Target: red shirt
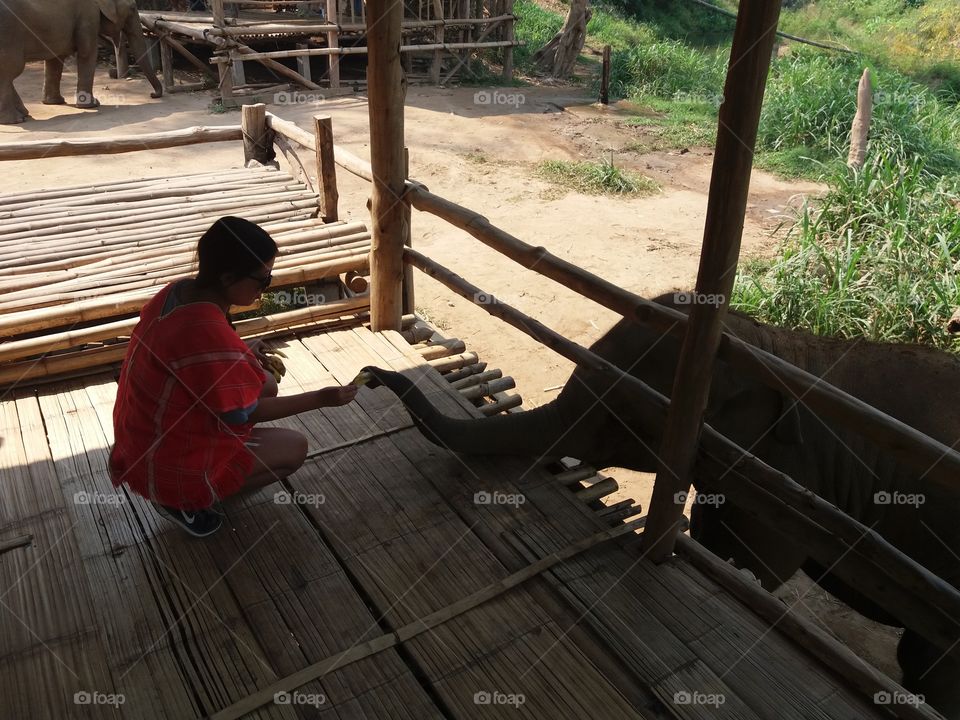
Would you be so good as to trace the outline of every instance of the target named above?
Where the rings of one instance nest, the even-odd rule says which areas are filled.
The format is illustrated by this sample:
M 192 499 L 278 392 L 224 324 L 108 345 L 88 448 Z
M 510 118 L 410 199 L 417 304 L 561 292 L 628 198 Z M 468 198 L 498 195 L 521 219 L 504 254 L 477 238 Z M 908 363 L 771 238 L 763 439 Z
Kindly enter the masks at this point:
M 253 405 L 258 399 L 266 378 L 255 356 L 229 324 L 220 306 L 205 301 L 176 306 L 164 316 L 159 315 L 173 284 L 168 284 L 142 308 L 140 321 L 133 332 L 121 369 L 113 417 L 115 441 L 110 457 L 110 472 L 114 486 L 125 483 L 135 492 L 158 503 L 190 511 L 209 507 L 212 503 L 238 491 L 253 467 L 254 457 L 244 445 L 254 424 L 226 425 L 219 417 L 224 413 Z

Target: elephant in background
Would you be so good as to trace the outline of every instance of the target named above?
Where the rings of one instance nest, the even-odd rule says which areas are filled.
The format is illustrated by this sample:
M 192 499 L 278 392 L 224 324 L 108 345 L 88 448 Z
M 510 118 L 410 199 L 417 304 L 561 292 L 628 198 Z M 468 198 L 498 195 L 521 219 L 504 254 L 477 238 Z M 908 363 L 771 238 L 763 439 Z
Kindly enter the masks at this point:
M 954 586 L 960 587 L 960 477 L 955 487 L 946 488 L 926 478 L 924 473 L 898 463 L 880 448 L 848 429 L 830 425 L 801 404 L 717 359 L 705 421 L 740 446 L 881 534 L 886 540 Z M 602 468 L 615 466 L 653 473 L 661 436 L 645 436 L 640 428 L 660 427 L 662 416 L 591 368 L 578 365 L 556 400 L 526 412 L 473 420 L 452 419 L 439 413 L 407 377 L 376 368 L 365 368 L 374 378 L 372 385 L 383 384 L 397 395 L 422 433 L 433 443 L 458 452 L 547 458 L 568 455 Z M 726 331 L 798 366 L 951 447 L 960 439 L 960 406 L 954 389 L 960 386 L 960 358 L 926 347 L 831 339 L 765 325 L 737 313 L 728 314 Z M 775 589 L 801 568 L 828 591 L 865 616 L 888 625 L 908 627 L 897 649 L 904 685 L 952 720 L 960 720 L 960 664 L 909 628 L 909 618 L 892 617 L 861 592 L 813 561 L 804 547 L 763 524 L 730 503 L 692 506 L 691 534 L 720 557 L 752 571 L 769 591 Z M 624 319 L 592 346 L 592 351 L 639 379 L 669 398 L 680 353 L 680 340 Z M 654 301 L 686 313 L 674 295 L 663 295 Z M 887 499 L 923 496 L 923 504 L 901 504 Z M 694 478 L 695 487 L 710 488 L 706 478 Z
M 126 36 L 131 51 L 154 90 L 150 97 L 162 97 L 163 89 L 150 62 L 138 12 L 134 0 L 4 0 L 0 5 L 0 124 L 21 123 L 30 116 L 12 82 L 23 72 L 26 61 L 45 60 L 45 75 L 43 93 L 43 104 L 61 104 L 65 102 L 60 90 L 64 60 L 76 52 L 78 76 L 76 106 L 82 108 L 94 108 L 100 104 L 92 93 L 99 37 L 110 39 L 115 49 L 120 46 L 121 33 Z

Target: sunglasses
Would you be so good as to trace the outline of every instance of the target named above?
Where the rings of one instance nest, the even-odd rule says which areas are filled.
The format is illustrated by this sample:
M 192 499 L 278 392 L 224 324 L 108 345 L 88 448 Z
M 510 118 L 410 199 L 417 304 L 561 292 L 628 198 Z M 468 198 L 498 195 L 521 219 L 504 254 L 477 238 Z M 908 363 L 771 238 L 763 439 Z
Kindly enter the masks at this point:
M 265 289 L 271 284 L 272 280 L 272 272 L 263 277 L 252 275 L 245 276 L 256 281 L 259 285 L 261 289 Z

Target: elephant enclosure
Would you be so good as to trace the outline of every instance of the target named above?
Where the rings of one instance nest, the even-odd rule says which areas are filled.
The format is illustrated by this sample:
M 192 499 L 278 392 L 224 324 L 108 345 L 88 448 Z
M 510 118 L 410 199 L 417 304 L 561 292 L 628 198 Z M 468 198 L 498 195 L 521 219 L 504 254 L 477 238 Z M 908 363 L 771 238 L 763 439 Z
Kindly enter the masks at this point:
M 107 472 L 116 384 L 111 372 L 7 394 L 0 404 L 3 442 L 0 446 L 0 574 L 4 595 L 0 690 L 11 717 L 99 717 L 112 700 L 123 718 L 233 717 L 260 707 L 257 717 L 454 718 L 525 717 L 590 718 L 863 718 L 888 716 L 792 641 L 767 624 L 687 559 L 656 566 L 643 558 L 633 526 L 611 525 L 545 468 L 514 460 L 458 456 L 433 446 L 419 434 L 392 392 L 364 389 L 353 406 L 326 409 L 275 423 L 307 434 L 312 458 L 299 473 L 227 509 L 227 526 L 214 537 L 197 542 L 161 519 L 138 497 L 112 488 Z M 447 414 L 463 418 L 481 415 L 399 332 L 374 333 L 359 324 L 269 343 L 289 355 L 281 394 L 347 382 L 367 363 L 403 371 Z M 558 551 L 565 560 L 537 564 Z M 239 702 L 237 713 L 215 714 Z

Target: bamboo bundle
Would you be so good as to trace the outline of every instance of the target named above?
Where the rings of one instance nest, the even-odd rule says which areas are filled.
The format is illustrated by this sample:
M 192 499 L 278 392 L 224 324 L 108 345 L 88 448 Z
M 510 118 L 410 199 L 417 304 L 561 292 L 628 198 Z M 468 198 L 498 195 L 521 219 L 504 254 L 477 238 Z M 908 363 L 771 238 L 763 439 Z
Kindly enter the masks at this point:
M 600 499 L 616 492 L 619 488 L 618 484 L 614 478 L 606 477 L 586 488 L 579 490 L 574 493 L 577 498 L 582 501 L 587 503 Z
M 475 365 L 478 361 L 478 356 L 473 351 L 460 354 L 427 361 L 427 364 L 434 368 L 438 372 L 442 373 L 449 370 L 456 370 L 469 365 Z
M 447 378 L 453 388 L 460 390 L 476 385 L 498 379 L 502 377 L 502 372 L 498 369 L 490 371 L 470 374 L 460 379 L 454 380 Z
M 414 346 L 414 348 L 426 361 L 464 352 L 466 348 L 464 343 L 457 339 L 449 339 L 429 345 L 419 346 Z
M 487 363 L 483 362 L 479 362 L 474 364 L 465 366 L 455 370 L 451 370 L 447 373 L 442 376 L 452 383 L 468 377 L 471 375 L 482 373 L 487 368 Z
M 480 412 L 486 416 L 490 416 L 517 408 L 522 405 L 522 397 L 518 395 L 513 395 L 499 394 L 499 397 L 495 396 L 495 401 L 491 403 L 484 405 L 479 408 Z

